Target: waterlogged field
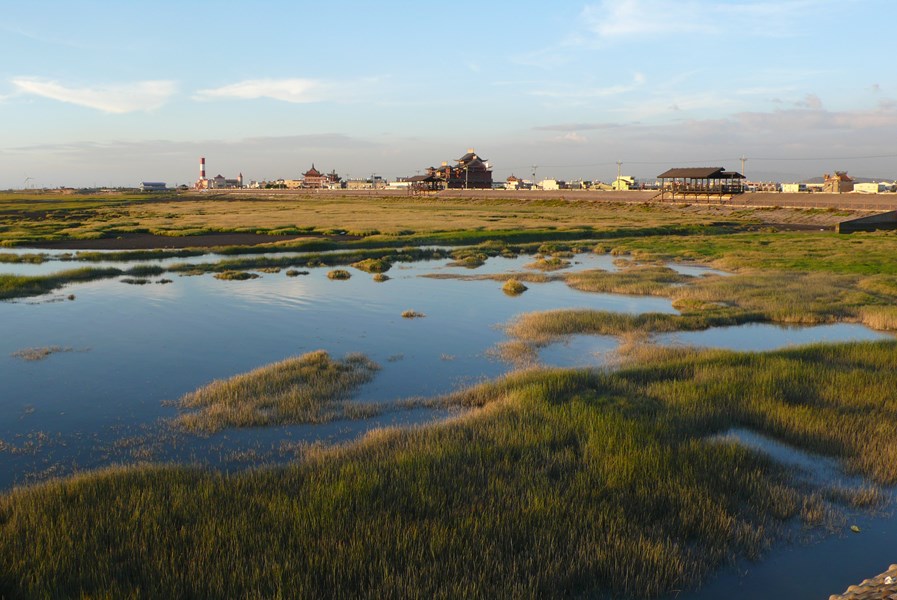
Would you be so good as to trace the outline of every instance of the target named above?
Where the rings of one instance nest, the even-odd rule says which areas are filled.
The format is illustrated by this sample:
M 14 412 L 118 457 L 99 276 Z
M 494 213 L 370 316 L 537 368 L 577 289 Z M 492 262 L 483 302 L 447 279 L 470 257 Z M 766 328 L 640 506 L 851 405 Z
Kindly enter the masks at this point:
M 377 254 L 272 254 L 91 259 L 91 268 L 116 270 L 22 293 L 16 281 L 1 309 L 0 487 L 83 473 L 0 497 L 0 595 L 219 595 L 474 596 L 551 596 L 603 592 L 619 596 L 662 596 L 709 581 L 705 594 L 751 581 L 734 575 L 710 576 L 721 567 L 778 553 L 785 540 L 803 540 L 796 568 L 810 569 L 839 552 L 837 532 L 857 522 L 866 536 L 851 541 L 851 569 L 813 573 L 814 584 L 790 591 L 790 597 L 825 595 L 886 567 L 896 520 L 868 513 L 885 507 L 896 479 L 897 406 L 892 274 L 841 268 L 837 274 L 781 271 L 731 273 L 679 262 L 663 237 L 592 248 L 543 247 L 538 257 L 492 247 L 453 251 L 437 247 L 384 264 Z M 67 257 L 12 249 L 0 272 L 20 277 L 50 277 L 69 266 Z M 783 442 L 798 455 L 811 450 L 853 477 L 803 478 L 774 451 Z M 774 596 L 791 574 L 768 569 L 748 590 Z M 725 262 L 715 249 L 684 236 L 678 242 L 720 268 Z M 770 436 L 766 450 L 718 435 L 733 430 Z M 115 466 L 150 462 L 192 466 Z

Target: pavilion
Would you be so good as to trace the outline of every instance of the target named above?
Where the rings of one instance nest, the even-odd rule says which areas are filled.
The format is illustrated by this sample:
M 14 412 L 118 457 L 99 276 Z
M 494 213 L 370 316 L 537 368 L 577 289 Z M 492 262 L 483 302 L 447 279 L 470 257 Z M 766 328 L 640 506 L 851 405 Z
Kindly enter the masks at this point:
M 673 168 L 657 176 L 661 181 L 661 201 L 664 200 L 667 192 L 671 193 L 671 200 L 684 199 L 691 197 L 696 200 L 703 198 L 709 199 L 715 195 L 721 202 L 725 196 L 744 193 L 743 181 L 745 178 L 741 173 L 725 171 L 723 167 L 698 167 L 696 168 Z

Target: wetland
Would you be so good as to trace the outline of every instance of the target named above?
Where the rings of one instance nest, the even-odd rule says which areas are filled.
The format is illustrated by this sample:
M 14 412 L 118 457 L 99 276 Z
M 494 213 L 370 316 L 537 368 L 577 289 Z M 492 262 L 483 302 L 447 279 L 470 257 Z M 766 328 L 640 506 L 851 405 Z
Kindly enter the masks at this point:
M 184 250 L 104 251 L 9 246 L 0 257 L 2 419 L 0 423 L 0 595 L 323 595 L 441 597 L 604 595 L 714 597 L 720 590 L 775 593 L 799 571 L 813 574 L 791 597 L 819 597 L 878 572 L 889 563 L 897 523 L 890 515 L 897 474 L 897 341 L 897 268 L 895 235 L 765 232 L 756 214 L 719 216 L 709 209 L 559 205 L 555 202 L 411 202 L 401 219 L 349 222 L 348 208 L 315 201 L 320 220 L 259 208 L 253 229 L 344 236 L 278 242 L 261 247 Z M 19 224 L 7 241 L 64 235 L 44 222 Z M 84 208 L 145 215 L 163 207 L 123 201 Z M 121 235 L 123 225 L 87 219 L 80 226 L 101 235 Z M 508 227 L 470 229 L 487 212 Z M 852 560 L 831 566 L 847 547 Z

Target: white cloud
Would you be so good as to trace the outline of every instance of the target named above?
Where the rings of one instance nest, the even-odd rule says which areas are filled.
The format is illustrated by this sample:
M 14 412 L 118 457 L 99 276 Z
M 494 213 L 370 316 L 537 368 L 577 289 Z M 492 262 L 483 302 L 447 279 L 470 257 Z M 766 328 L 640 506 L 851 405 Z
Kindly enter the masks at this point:
M 146 81 L 127 84 L 115 84 L 86 87 L 69 87 L 55 81 L 32 77 L 19 77 L 11 81 L 18 93 L 30 94 L 91 108 L 105 112 L 119 114 L 140 111 L 147 111 L 159 108 L 176 92 L 176 85 L 170 81 Z
M 269 98 L 292 103 L 304 103 L 319 102 L 328 98 L 332 91 L 332 86 L 319 80 L 298 78 L 287 79 L 265 79 L 247 80 L 216 88 L 200 90 L 194 95 L 194 99 L 203 100 L 228 99 L 228 98 L 245 99 Z

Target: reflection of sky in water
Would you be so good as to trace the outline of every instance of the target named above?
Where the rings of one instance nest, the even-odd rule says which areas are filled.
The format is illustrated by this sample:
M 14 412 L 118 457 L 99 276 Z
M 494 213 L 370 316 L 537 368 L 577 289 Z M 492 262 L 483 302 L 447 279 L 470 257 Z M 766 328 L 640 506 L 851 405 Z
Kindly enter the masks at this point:
M 225 378 L 291 356 L 323 348 L 338 358 L 350 352 L 364 352 L 383 367 L 374 380 L 359 390 L 359 402 L 387 402 L 405 397 L 437 395 L 505 373 L 512 367 L 485 355 L 487 350 L 505 338 L 498 326 L 522 312 L 574 307 L 630 312 L 674 312 L 668 299 L 582 293 L 557 282 L 530 284 L 527 293 L 511 298 L 501 291 L 502 281 L 467 281 L 422 278 L 427 273 L 474 274 L 523 270 L 531 255 L 514 259 L 494 258 L 478 270 L 448 267 L 449 260 L 397 264 L 389 272 L 390 281 L 375 283 L 370 274 L 350 268 L 352 279 L 332 282 L 326 275 L 330 268 L 312 268 L 307 276 L 287 277 L 284 270 L 247 281 L 221 281 L 209 274 L 198 276 L 165 275 L 170 284 L 127 285 L 117 278 L 67 286 L 49 295 L 0 303 L 0 376 L 4 389 L 0 402 L 0 439 L 20 447 L 36 434 L 54 441 L 33 456 L 1 454 L 0 487 L 46 461 L 76 457 L 86 467 L 104 463 L 89 448 L 176 414 L 176 409 L 161 405 L 216 378 Z M 331 426 L 307 426 L 267 431 L 231 432 L 230 441 L 241 445 L 247 438 L 276 440 L 277 435 L 305 439 L 334 439 Z M 34 363 L 10 356 L 19 349 L 48 346 L 73 349 Z M 404 423 L 431 418 L 419 411 L 341 427 L 356 432 L 393 419 Z M 571 270 L 609 266 L 609 257 L 585 253 L 576 257 Z M 179 452 L 165 451 L 161 456 L 184 459 L 210 443 L 194 440 Z M 41 265 L 9 265 L 37 274 L 48 265 L 82 266 L 58 261 Z M 408 308 L 428 315 L 411 321 L 399 315 Z
M 680 600 L 714 600 L 720 598 L 731 600 L 752 600 L 759 597 L 802 599 L 825 598 L 834 593 L 841 593 L 850 586 L 884 571 L 892 561 L 897 536 L 897 519 L 887 512 L 878 514 L 854 510 L 840 527 L 839 535 L 826 535 L 822 532 L 793 531 L 797 541 L 812 535 L 809 543 L 779 545 L 768 551 L 760 562 L 741 561 L 733 568 L 726 568 L 712 577 L 700 590 L 677 593 L 669 598 Z M 839 485 L 857 484 L 859 479 L 843 475 L 835 460 L 804 452 L 748 430 L 738 429 L 727 432 L 717 439 L 733 439 L 772 458 L 782 464 L 800 469 L 809 480 L 817 483 L 832 482 Z M 862 532 L 856 535 L 848 529 L 853 524 L 859 526 Z
M 505 373 L 512 367 L 487 355 L 487 350 L 506 339 L 499 326 L 521 313 L 564 308 L 586 308 L 634 314 L 645 312 L 676 313 L 668 299 L 579 292 L 560 282 L 528 284 L 528 292 L 512 298 L 501 292 L 502 281 L 467 281 L 419 277 L 430 273 L 472 275 L 523 271 L 533 257 L 493 258 L 476 270 L 448 266 L 449 260 L 396 264 L 388 273 L 390 281 L 377 284 L 370 274 L 350 268 L 351 280 L 334 282 L 325 277 L 330 268 L 312 268 L 307 276 L 287 277 L 283 271 L 247 281 L 221 281 L 208 274 L 200 276 L 167 275 L 172 284 L 127 285 L 116 279 L 73 285 L 46 296 L 0 303 L 0 382 L 0 439 L 20 447 L 38 433 L 60 443 L 31 455 L 1 453 L 0 488 L 43 462 L 77 456 L 79 465 L 94 466 L 106 460 L 89 450 L 99 443 L 127 435 L 177 413 L 176 409 L 161 404 L 207 383 L 312 350 L 325 349 L 337 358 L 351 352 L 363 352 L 382 366 L 381 372 L 358 392 L 358 402 L 389 402 L 401 398 L 438 395 Z M 547 365 L 578 366 L 602 364 L 603 356 L 617 347 L 615 337 L 575 336 L 540 350 L 540 360 Z M 707 336 L 705 344 L 754 349 L 754 338 L 775 347 L 788 343 L 806 343 L 806 331 L 743 325 L 743 332 L 724 330 L 681 335 Z M 299 426 L 288 428 L 231 432 L 226 443 L 276 443 L 279 436 L 291 439 L 342 439 L 331 426 Z M 395 413 L 364 424 L 344 424 L 336 429 L 355 432 L 392 420 L 405 423 L 433 417 L 427 410 L 407 414 Z M 614 269 L 612 256 L 579 253 L 567 271 L 595 268 Z M 73 350 L 29 363 L 10 355 L 18 349 L 57 346 Z M 867 339 L 878 336 L 859 326 L 826 326 L 834 333 L 822 339 Z M 159 456 L 184 460 L 212 442 L 182 441 L 176 450 L 167 449 Z M 57 262 L 40 265 L 12 265 L 34 274 L 48 264 L 81 265 Z M 402 319 L 401 312 L 411 309 L 427 315 L 421 319 Z M 678 343 L 699 343 L 686 336 Z
M 373 282 L 371 275 L 354 269 L 349 281 L 332 281 L 325 277 L 330 268 L 311 268 L 309 274 L 291 278 L 282 271 L 244 282 L 215 280 L 211 274 L 189 277 L 166 274 L 172 284 L 127 285 L 116 279 L 74 285 L 47 296 L 0 302 L 0 439 L 21 451 L 0 451 L 0 490 L 35 474 L 38 478 L 135 459 L 129 448 L 147 448 L 150 460 L 206 463 L 228 469 L 292 458 L 304 442 L 352 440 L 377 427 L 426 423 L 453 413 L 433 409 L 398 410 L 364 421 L 230 430 L 207 437 L 173 434 L 159 422 L 176 414 L 176 409 L 162 404 L 217 378 L 225 378 L 291 356 L 323 348 L 338 358 L 350 352 L 364 352 L 383 368 L 356 396 L 359 402 L 384 402 L 407 397 L 436 395 L 506 373 L 511 367 L 486 355 L 486 351 L 506 338 L 498 326 L 525 312 L 567 308 L 585 308 L 630 313 L 676 313 L 668 299 L 578 292 L 559 282 L 528 284 L 529 291 L 513 298 L 501 293 L 502 282 L 422 278 L 427 273 L 473 275 L 524 271 L 532 256 L 493 258 L 477 270 L 448 266 L 449 260 L 394 265 L 386 283 Z M 875 560 L 885 561 L 897 533 L 897 519 L 859 517 L 864 535 L 829 539 L 812 546 L 779 549 L 765 562 L 743 566 L 752 573 L 747 581 L 729 571 L 711 581 L 703 590 L 679 598 L 751 598 L 760 589 L 783 591 L 781 597 L 823 597 L 878 571 Z M 841 324 L 802 328 L 749 323 L 741 326 L 655 336 L 656 342 L 761 351 L 794 344 L 890 338 L 857 325 Z M 579 335 L 539 349 L 540 362 L 554 366 L 596 366 L 618 346 L 614 337 Z M 0 264 L 2 273 L 42 274 L 99 263 L 54 261 L 38 265 Z M 610 255 L 579 254 L 566 271 L 599 268 L 616 272 Z M 19 349 L 57 345 L 72 350 L 30 363 L 10 355 Z M 712 269 L 672 263 L 668 266 L 686 275 L 720 274 Z M 780 460 L 806 462 L 805 458 L 765 440 Z M 208 256 L 133 263 L 211 262 L 216 257 Z M 407 308 L 424 313 L 426 318 L 409 320 L 399 316 Z M 797 571 L 814 574 L 809 583 L 792 575 Z M 819 575 L 814 565 L 838 563 Z M 133 264 L 107 263 L 125 269 Z
M 892 339 L 894 337 L 885 333 L 873 331 L 862 325 L 844 323 L 802 327 L 795 327 L 761 323 L 753 323 L 735 326 L 714 328 L 702 331 L 661 334 L 654 337 L 655 342 L 664 345 L 679 345 L 722 348 L 743 351 L 767 351 L 789 346 L 826 342 L 855 341 L 870 341 Z

